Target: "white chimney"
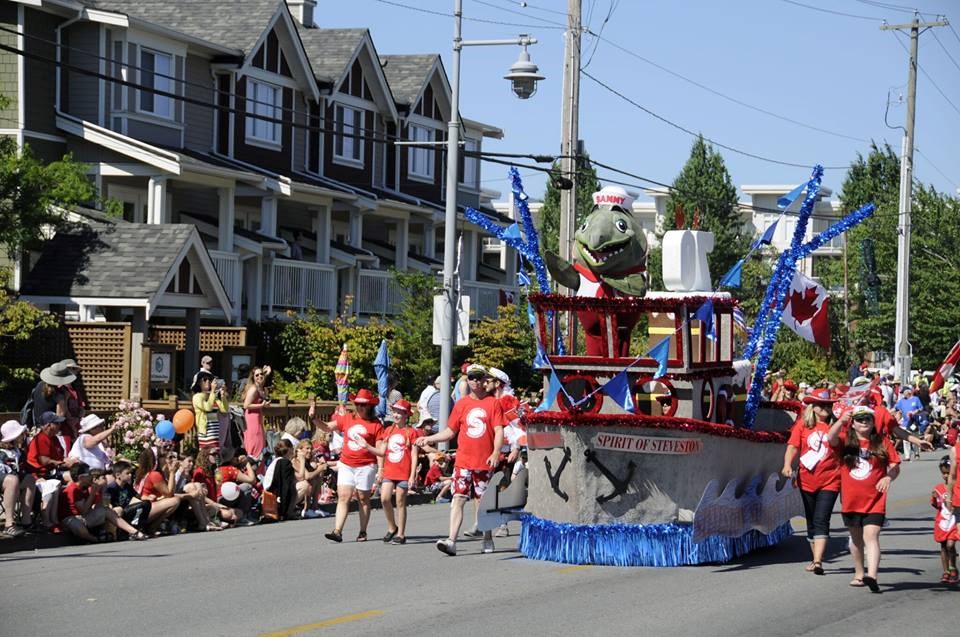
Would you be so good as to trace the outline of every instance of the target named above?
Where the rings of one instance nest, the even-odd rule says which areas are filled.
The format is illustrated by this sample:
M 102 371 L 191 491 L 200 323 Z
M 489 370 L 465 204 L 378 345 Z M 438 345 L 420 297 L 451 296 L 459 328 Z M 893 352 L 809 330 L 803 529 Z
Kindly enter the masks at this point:
M 316 26 L 314 22 L 314 11 L 317 3 L 316 0 L 286 0 L 289 9 L 293 17 L 303 26 L 307 28 L 312 28 Z

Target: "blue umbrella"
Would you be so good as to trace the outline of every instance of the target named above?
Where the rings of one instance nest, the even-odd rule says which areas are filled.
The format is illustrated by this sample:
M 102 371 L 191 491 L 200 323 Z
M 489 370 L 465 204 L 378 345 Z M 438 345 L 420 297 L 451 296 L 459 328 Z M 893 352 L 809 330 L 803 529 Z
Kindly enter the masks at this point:
M 387 398 L 389 390 L 388 383 L 388 374 L 390 366 L 390 360 L 387 347 L 387 340 L 383 339 L 374 362 L 374 369 L 376 374 L 380 401 L 375 409 L 375 414 L 382 419 L 387 413 Z

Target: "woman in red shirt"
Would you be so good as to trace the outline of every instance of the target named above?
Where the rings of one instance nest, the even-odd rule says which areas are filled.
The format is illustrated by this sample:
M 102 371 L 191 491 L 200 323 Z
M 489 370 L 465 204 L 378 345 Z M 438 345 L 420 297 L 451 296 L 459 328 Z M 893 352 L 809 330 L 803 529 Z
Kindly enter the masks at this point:
M 849 410 L 831 426 L 828 436 L 829 443 L 841 456 L 841 513 L 850 534 L 855 573 L 851 586 L 868 586 L 872 592 L 879 592 L 877 576 L 880 559 L 879 535 L 885 519 L 886 500 L 890 484 L 899 474 L 900 459 L 888 436 L 880 434 L 874 426 L 874 410 L 862 405 Z
M 405 537 L 407 506 L 406 502 L 408 490 L 415 486 L 419 448 L 413 444 L 420 435 L 417 430 L 409 426 L 408 420 L 412 411 L 410 403 L 403 398 L 394 403 L 392 409 L 396 421 L 379 434 L 374 452 L 378 457 L 379 467 L 377 475 L 381 480 L 381 501 L 388 526 L 388 532 L 383 538 L 383 543 L 405 544 Z M 396 493 L 396 511 L 395 513 L 392 500 Z
M 803 399 L 807 406 L 802 416 L 793 426 L 784 456 L 782 476 L 794 478 L 801 492 L 807 526 L 807 536 L 812 552 L 812 561 L 807 567 L 807 571 L 820 575 L 824 574 L 822 562 L 830 534 L 830 518 L 840 490 L 840 465 L 838 457 L 826 440 L 833 419 L 832 406 L 837 399 L 828 389 L 818 389 Z M 799 456 L 799 468 L 794 470 L 794 463 Z
M 151 449 L 146 447 L 141 453 L 138 459 L 138 468 L 134 478 L 134 490 L 138 493 L 141 501 L 151 501 L 151 507 L 148 519 L 148 524 L 152 529 L 169 518 L 177 509 L 181 502 L 181 497 L 175 494 L 176 466 L 168 466 L 168 474 L 167 478 L 157 469 L 155 452 Z

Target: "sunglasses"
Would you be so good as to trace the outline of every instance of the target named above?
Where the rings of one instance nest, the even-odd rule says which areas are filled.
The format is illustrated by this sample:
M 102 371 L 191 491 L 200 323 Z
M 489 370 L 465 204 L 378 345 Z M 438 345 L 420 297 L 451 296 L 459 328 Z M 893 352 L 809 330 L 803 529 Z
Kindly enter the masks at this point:
M 481 373 L 472 373 L 467 376 L 467 379 L 473 381 L 480 381 L 484 379 L 485 375 Z
M 857 416 L 853 418 L 854 423 L 855 422 L 868 423 L 873 423 L 874 419 L 872 416 Z

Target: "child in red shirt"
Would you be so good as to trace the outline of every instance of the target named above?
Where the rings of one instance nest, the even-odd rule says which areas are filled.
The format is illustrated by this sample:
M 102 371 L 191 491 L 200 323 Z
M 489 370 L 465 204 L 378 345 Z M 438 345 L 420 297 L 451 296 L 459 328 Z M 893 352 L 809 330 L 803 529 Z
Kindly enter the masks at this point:
M 934 528 L 934 540 L 940 544 L 940 551 L 943 573 L 939 583 L 948 584 L 955 584 L 960 582 L 960 575 L 958 577 L 956 543 L 960 536 L 954 515 L 945 505 L 948 501 L 947 492 L 951 463 L 949 455 L 941 457 L 939 467 L 943 480 L 935 486 L 931 495 L 931 506 L 937 510 Z
M 113 510 L 102 503 L 102 493 L 107 481 L 102 475 L 95 480 L 87 464 L 81 462 L 72 466 L 70 470 L 72 482 L 67 485 L 59 502 L 61 523 L 74 535 L 83 540 L 93 543 L 98 542 L 98 538 L 91 533 L 90 529 L 102 526 L 107 523 L 129 534 L 129 540 L 146 540 L 147 536 L 127 522 Z
M 877 576 L 880 559 L 879 535 L 885 519 L 887 493 L 892 480 L 898 476 L 900 459 L 888 436 L 879 433 L 874 424 L 874 409 L 860 405 L 848 411 L 831 426 L 828 435 L 828 442 L 841 455 L 841 513 L 850 535 L 855 574 L 850 586 L 868 586 L 872 592 L 879 592 Z
M 381 431 L 377 438 L 377 445 L 374 452 L 378 457 L 379 466 L 377 475 L 381 482 L 381 502 L 388 526 L 388 531 L 382 542 L 401 545 L 406 543 L 405 534 L 407 507 L 406 503 L 408 490 L 415 486 L 419 448 L 413 444 L 420 436 L 419 431 L 409 425 L 408 420 L 412 411 L 410 403 L 404 399 L 399 399 L 392 406 L 395 422 Z M 395 493 L 396 499 L 396 512 L 392 502 Z

